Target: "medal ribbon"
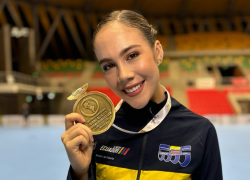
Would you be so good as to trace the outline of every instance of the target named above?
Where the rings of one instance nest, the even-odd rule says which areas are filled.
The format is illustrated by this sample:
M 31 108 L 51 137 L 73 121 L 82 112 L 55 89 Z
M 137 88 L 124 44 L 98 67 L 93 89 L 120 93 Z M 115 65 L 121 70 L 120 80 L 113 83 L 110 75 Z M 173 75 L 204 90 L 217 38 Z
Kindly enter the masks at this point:
M 112 124 L 112 126 L 121 131 L 130 134 L 136 134 L 148 132 L 152 130 L 158 126 L 163 120 L 167 115 L 169 112 L 171 108 L 171 99 L 168 91 L 162 86 L 165 91 L 167 92 L 168 98 L 166 103 L 162 109 L 153 117 L 147 125 L 138 132 L 137 132 L 126 130 L 114 124 Z M 123 100 L 121 100 L 117 105 L 115 108 L 116 113 L 120 108 L 123 102 Z

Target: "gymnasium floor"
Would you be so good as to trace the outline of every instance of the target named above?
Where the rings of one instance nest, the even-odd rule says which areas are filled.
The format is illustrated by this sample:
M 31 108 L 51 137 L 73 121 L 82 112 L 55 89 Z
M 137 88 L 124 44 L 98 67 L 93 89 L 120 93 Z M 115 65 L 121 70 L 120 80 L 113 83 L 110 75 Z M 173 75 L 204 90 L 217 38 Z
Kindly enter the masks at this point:
M 48 127 L 29 127 L 25 128 L 17 127 L 0 127 L 0 179 L 7 180 L 12 180 L 16 179 L 21 180 L 59 180 L 66 179 L 66 175 L 68 170 L 69 164 L 63 145 L 61 142 L 60 137 L 64 131 L 64 127 Z M 224 180 L 232 180 L 245 179 L 248 177 L 248 173 L 250 169 L 250 156 L 249 152 L 250 146 L 250 125 L 217 125 L 216 127 L 219 139 L 222 158 Z

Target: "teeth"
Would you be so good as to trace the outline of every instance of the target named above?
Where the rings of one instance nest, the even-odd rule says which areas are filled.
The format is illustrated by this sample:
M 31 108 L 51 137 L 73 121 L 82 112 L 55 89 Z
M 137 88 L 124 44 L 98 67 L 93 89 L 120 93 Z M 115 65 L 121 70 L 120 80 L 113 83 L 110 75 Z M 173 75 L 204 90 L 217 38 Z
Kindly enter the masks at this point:
M 130 89 L 125 89 L 125 90 L 127 93 L 131 93 L 135 91 L 141 87 L 142 83 L 141 83 L 136 86 Z

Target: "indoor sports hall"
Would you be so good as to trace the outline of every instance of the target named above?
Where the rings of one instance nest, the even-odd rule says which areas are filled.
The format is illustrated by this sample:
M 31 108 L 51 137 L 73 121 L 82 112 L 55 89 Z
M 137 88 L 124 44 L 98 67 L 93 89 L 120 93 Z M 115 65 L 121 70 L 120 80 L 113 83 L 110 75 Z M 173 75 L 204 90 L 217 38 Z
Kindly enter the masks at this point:
M 66 100 L 71 94 L 85 83 L 89 86 L 87 92 L 98 91 L 108 95 L 115 106 L 121 100 L 108 87 L 101 68 L 93 50 L 92 41 L 93 33 L 101 19 L 110 11 L 124 9 L 133 10 L 142 14 L 157 31 L 156 39 L 160 41 L 164 51 L 163 61 L 159 66 L 160 82 L 169 92 L 171 96 L 197 114 L 205 117 L 211 121 L 215 127 L 218 135 L 224 180 L 248 179 L 250 156 L 250 54 L 250 0 L 244 0 L 109 0 L 103 1 L 97 0 L 0 0 L 0 179 L 5 180 L 46 180 L 58 180 L 65 179 L 70 165 L 61 137 L 65 130 L 65 115 L 72 112 L 75 100 Z

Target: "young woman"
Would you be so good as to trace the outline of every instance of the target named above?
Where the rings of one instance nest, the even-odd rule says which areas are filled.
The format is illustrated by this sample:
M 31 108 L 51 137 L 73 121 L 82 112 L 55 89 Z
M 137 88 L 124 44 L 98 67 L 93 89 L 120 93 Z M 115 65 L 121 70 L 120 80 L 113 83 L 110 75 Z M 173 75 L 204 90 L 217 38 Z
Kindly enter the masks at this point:
M 169 96 L 168 92 L 159 84 L 159 73 L 158 66 L 161 62 L 163 58 L 163 50 L 159 41 L 154 39 L 156 32 L 143 16 L 133 11 L 124 10 L 122 11 L 115 11 L 107 15 L 99 24 L 93 38 L 94 50 L 98 60 L 103 70 L 104 76 L 109 88 L 123 100 L 119 109 L 116 113 L 115 124 L 109 130 L 102 134 L 95 136 L 95 146 L 91 146 L 94 140 L 90 129 L 83 125 L 85 121 L 79 114 L 73 113 L 66 116 L 65 120 L 66 130 L 61 137 L 66 149 L 71 166 L 68 175 L 67 179 L 79 179 L 132 180 L 165 179 L 185 180 L 189 179 L 196 180 L 222 180 L 222 175 L 220 155 L 217 137 L 215 129 L 211 123 L 205 118 L 195 114 L 183 106 L 173 98 Z M 75 121 L 81 122 L 74 125 Z

